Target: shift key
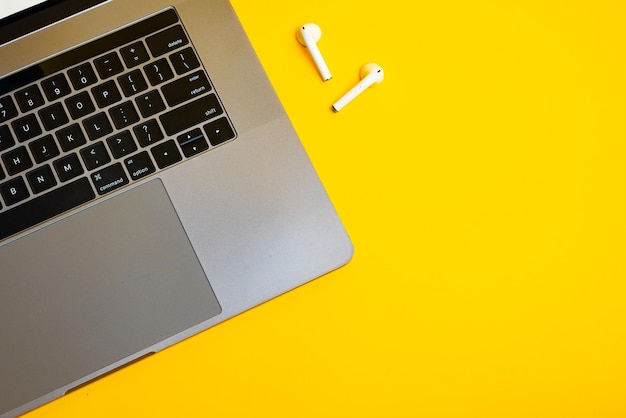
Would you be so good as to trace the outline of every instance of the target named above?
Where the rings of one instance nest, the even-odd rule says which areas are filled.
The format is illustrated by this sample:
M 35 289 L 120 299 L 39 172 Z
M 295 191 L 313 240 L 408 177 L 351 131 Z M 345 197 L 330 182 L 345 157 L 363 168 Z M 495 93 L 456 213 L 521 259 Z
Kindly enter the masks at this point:
M 171 136 L 188 129 L 215 117 L 223 113 L 222 109 L 215 94 L 211 94 L 202 97 L 164 114 L 162 114 L 159 118 L 167 134 Z

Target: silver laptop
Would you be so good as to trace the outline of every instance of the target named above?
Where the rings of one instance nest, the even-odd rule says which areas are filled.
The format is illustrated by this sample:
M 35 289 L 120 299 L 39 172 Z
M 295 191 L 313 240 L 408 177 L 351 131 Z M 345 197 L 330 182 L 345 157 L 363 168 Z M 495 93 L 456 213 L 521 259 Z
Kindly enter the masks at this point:
M 17 416 L 141 357 L 146 356 L 347 263 L 353 253 L 351 243 L 227 0 L 110 1 L 88 0 L 29 0 L 1 6 L 0 44 L 0 417 Z

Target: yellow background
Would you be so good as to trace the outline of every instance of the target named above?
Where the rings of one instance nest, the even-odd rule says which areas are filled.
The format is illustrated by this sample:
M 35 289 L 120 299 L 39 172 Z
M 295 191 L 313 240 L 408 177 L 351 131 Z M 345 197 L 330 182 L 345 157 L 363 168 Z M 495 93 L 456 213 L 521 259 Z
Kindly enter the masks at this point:
M 356 246 L 354 258 L 348 266 L 32 412 L 29 417 L 209 416 L 236 417 L 626 417 L 626 177 L 625 173 L 626 141 L 626 4 L 622 1 L 341 1 L 233 0 L 233 5 Z M 374 60 L 387 72 L 383 85 L 369 90 L 339 113 L 332 113 L 329 106 L 357 81 L 360 66 Z M 322 84 L 306 50 L 295 41 L 296 27 L 312 20 L 324 30 L 319 46 L 335 78 Z

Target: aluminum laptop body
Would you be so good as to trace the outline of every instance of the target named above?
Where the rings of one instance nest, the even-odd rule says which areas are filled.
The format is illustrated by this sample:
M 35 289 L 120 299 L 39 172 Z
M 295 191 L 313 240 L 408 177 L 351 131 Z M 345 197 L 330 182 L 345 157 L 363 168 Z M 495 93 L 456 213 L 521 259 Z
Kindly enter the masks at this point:
M 107 1 L 75 9 L 86 1 L 54 1 L 34 8 L 6 27 L 50 19 L 50 24 L 0 45 L 0 332 L 0 417 L 16 416 L 49 401 L 118 367 L 168 346 L 349 262 L 353 248 L 343 227 L 227 0 Z

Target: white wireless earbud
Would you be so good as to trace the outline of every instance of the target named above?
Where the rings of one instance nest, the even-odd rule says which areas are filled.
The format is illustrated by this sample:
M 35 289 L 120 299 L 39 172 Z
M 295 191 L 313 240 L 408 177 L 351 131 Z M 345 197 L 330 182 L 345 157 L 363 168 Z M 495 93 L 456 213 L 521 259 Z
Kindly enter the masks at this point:
M 361 81 L 340 99 L 336 103 L 332 105 L 332 109 L 336 112 L 340 110 L 363 91 L 382 82 L 384 78 L 384 71 L 379 65 L 372 63 L 362 66 L 360 73 Z
M 317 44 L 321 37 L 322 32 L 318 25 L 312 23 L 308 23 L 302 26 L 301 26 L 296 35 L 298 40 L 302 45 L 307 47 L 324 81 L 326 81 L 332 78 L 330 71 L 323 58 Z

